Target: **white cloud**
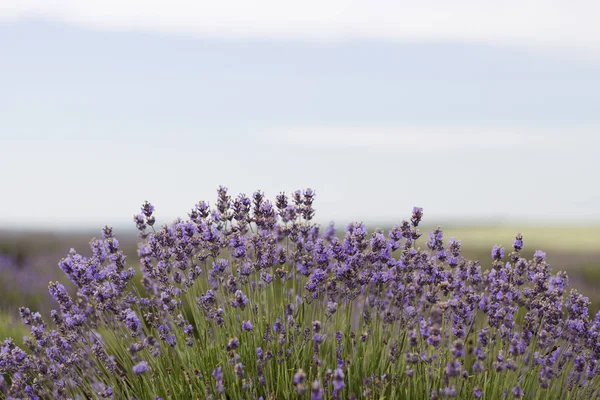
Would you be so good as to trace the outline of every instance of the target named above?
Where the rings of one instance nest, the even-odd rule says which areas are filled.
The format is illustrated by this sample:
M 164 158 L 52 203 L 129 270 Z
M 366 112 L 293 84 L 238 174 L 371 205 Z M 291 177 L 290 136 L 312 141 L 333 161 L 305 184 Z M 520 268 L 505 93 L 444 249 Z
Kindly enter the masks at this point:
M 331 40 L 356 37 L 361 38 L 434 40 L 449 40 L 541 46 L 559 46 L 595 52 L 600 49 L 600 25 L 596 23 L 600 11 L 600 3 L 593 1 L 572 1 L 520 0 L 490 1 L 472 0 L 438 1 L 429 0 L 419 1 L 369 0 L 352 1 L 332 0 L 326 1 L 314 0 L 294 1 L 272 0 L 227 0 L 213 1 L 191 0 L 158 1 L 146 0 L 103 0 L 99 1 L 71 0 L 4 0 L 0 6 L 0 17 L 11 18 L 40 17 L 101 28 L 136 29 L 231 37 L 275 37 Z
M 404 150 L 429 153 L 433 152 L 462 151 L 501 150 L 517 148 L 528 150 L 545 151 L 562 151 L 590 145 L 600 145 L 600 142 L 593 144 L 600 129 L 591 128 L 569 128 L 566 132 L 559 129 L 537 128 L 518 126 L 499 127 L 495 125 L 481 126 L 441 126 L 431 125 L 359 126 L 313 126 L 273 127 L 267 135 L 269 140 L 301 145 L 313 148 L 354 148 L 395 151 Z

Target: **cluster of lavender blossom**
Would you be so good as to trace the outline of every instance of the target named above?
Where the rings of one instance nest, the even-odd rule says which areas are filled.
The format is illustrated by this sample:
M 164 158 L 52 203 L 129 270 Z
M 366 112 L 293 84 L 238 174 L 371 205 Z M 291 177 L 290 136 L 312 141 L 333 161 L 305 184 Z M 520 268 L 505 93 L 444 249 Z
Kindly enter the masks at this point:
M 332 224 L 323 229 L 313 222 L 313 189 L 278 195 L 272 203 L 259 190 L 250 197 L 241 194 L 234 198 L 221 186 L 214 207 L 200 201 L 185 218 L 156 229 L 153 206 L 146 201 L 134 219 L 139 232 L 139 273 L 128 265 L 110 226 L 103 229 L 102 239 L 90 241 L 92 255 L 86 258 L 73 250 L 58 264 L 78 290 L 73 296 L 59 282 L 50 282 L 49 291 L 58 304 L 47 323 L 40 314 L 21 307 L 22 322 L 32 328 L 21 349 L 8 337 L 0 347 L 0 395 L 13 399 L 77 399 L 92 398 L 163 399 L 351 399 L 526 398 L 563 399 L 600 398 L 600 313 L 591 319 L 588 312 L 589 300 L 574 290 L 567 292 L 567 274 L 560 272 L 552 276 L 544 252 L 536 251 L 531 261 L 522 257 L 523 237 L 518 234 L 508 255 L 503 247 L 493 246 L 490 271 L 461 255 L 461 242 L 452 238 L 446 242 L 440 227 L 431 232 L 422 249 L 418 244 L 423 209 L 414 207 L 411 218 L 385 233 L 378 230 L 370 234 L 362 223 L 350 223 L 342 236 Z

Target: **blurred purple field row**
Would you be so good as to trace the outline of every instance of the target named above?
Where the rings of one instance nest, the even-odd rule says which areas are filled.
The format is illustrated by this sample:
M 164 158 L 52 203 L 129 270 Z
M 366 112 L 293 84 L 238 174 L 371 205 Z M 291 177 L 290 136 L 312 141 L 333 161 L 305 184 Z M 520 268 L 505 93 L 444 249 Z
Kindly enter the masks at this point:
M 66 285 L 70 283 L 64 274 L 58 267 L 58 262 L 73 248 L 86 255 L 90 252 L 88 243 L 95 236 L 100 235 L 91 233 L 79 233 L 61 234 L 38 232 L 6 232 L 0 232 L 0 289 L 3 294 L 0 298 L 0 309 L 13 313 L 18 314 L 17 309 L 21 305 L 42 311 L 49 311 L 54 305 L 48 293 L 48 282 L 58 280 Z M 130 263 L 136 265 L 136 238 L 135 234 L 130 233 L 119 237 Z
M 55 305 L 47 291 L 49 281 L 58 280 L 68 286 L 70 282 L 56 264 L 73 248 L 83 255 L 90 253 L 89 242 L 92 238 L 100 236 L 100 230 L 95 234 L 91 231 L 72 233 L 23 232 L 8 231 L 0 232 L 0 310 L 16 315 L 18 307 L 25 306 L 47 313 Z M 600 237 L 592 239 L 598 229 L 571 229 L 569 235 L 574 244 L 585 242 L 586 246 L 560 246 L 558 238 L 565 235 L 565 228 L 550 228 L 543 231 L 543 235 L 536 229 L 524 237 L 527 242 L 535 241 L 536 247 L 548 251 L 548 259 L 554 271 L 564 270 L 568 272 L 572 285 L 590 296 L 593 311 L 600 309 L 600 295 L 595 289 L 600 282 Z M 454 232 L 457 238 L 463 238 L 463 252 L 469 259 L 479 259 L 484 268 L 491 266 L 490 251 L 494 241 L 494 233 L 499 240 L 511 240 L 506 228 L 478 228 L 486 240 L 477 240 L 477 237 L 470 238 L 474 231 L 465 227 L 455 228 L 446 228 L 450 238 Z M 137 268 L 137 235 L 130 230 L 122 234 L 115 233 L 127 258 L 129 265 Z M 534 248 L 528 250 L 533 254 Z

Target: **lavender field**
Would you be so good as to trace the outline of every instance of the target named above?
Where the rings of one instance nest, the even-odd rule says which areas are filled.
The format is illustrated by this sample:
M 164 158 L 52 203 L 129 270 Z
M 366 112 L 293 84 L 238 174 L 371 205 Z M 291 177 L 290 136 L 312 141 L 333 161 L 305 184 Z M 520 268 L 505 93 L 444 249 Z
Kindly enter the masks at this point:
M 600 169 L 600 1 L 368 1 L 178 0 L 174 1 L 2 0 L 0 4 L 0 361 L 0 400 L 422 400 L 465 399 L 600 400 L 600 187 L 597 183 Z
M 2 233 L 0 240 L 0 283 L 3 291 L 0 336 L 6 337 L 0 351 L 0 395 L 8 398 L 267 399 L 393 399 L 484 398 L 577 399 L 600 396 L 600 296 L 594 288 L 600 283 L 599 227 L 555 227 L 457 226 L 435 226 L 417 206 L 404 219 L 383 229 L 356 222 L 341 226 L 314 224 L 314 192 L 310 189 L 268 198 L 262 191 L 233 197 L 221 186 L 215 202 L 198 202 L 185 216 L 167 225 L 157 226 L 154 206 L 146 201 L 132 223 L 138 232 L 120 234 L 107 226 L 90 243 L 88 234 Z

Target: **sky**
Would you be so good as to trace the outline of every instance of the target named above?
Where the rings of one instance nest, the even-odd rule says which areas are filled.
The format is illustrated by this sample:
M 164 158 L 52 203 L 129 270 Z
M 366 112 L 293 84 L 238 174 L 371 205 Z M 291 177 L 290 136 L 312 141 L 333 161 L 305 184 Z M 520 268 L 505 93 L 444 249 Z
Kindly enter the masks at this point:
M 160 224 L 186 214 L 198 200 L 214 201 L 218 185 L 228 186 L 232 195 L 262 190 L 269 196 L 311 186 L 316 191 L 317 220 L 345 222 L 355 220 L 390 225 L 409 217 L 413 206 L 423 206 L 427 223 L 489 221 L 518 224 L 543 223 L 600 223 L 600 28 L 594 19 L 600 11 L 596 2 L 470 1 L 445 2 L 359 1 L 350 2 L 220 1 L 2 1 L 0 11 L 0 228 L 59 230 L 105 226 L 127 227 L 144 200 L 154 202 Z

